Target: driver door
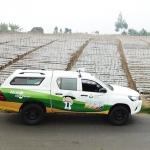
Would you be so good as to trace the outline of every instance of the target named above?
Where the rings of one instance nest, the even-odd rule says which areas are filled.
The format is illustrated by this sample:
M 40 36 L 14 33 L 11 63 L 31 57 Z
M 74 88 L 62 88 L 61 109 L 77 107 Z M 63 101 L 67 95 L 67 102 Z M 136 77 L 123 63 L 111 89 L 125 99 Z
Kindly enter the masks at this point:
M 105 90 L 104 89 L 100 84 L 92 80 L 86 79 L 81 79 L 81 88 L 82 86 L 80 93 L 80 98 L 79 98 L 82 103 L 82 106 L 80 103 L 78 110 L 80 112 L 100 112 L 106 110 L 106 105 L 108 102 L 108 92 Z

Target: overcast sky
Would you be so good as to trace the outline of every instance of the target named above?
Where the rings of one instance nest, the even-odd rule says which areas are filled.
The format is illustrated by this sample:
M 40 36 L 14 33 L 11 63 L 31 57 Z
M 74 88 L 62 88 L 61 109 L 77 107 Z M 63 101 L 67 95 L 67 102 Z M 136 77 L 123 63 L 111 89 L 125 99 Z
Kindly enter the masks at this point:
M 72 29 L 72 32 L 86 32 L 90 33 L 97 30 L 101 34 L 112 34 L 116 33 L 115 30 L 115 22 L 116 22 L 120 12 L 121 12 L 123 17 L 128 25 L 128 29 L 132 28 L 138 31 L 144 28 L 150 33 L 150 0 L 0 0 L 0 22 L 10 24 L 8 23 L 13 23 L 19 25 L 24 29 L 21 31 L 30 31 L 34 27 L 42 27 L 45 33 L 52 33 L 56 25 L 60 31 L 60 27 L 64 31 L 65 27 L 66 28 Z

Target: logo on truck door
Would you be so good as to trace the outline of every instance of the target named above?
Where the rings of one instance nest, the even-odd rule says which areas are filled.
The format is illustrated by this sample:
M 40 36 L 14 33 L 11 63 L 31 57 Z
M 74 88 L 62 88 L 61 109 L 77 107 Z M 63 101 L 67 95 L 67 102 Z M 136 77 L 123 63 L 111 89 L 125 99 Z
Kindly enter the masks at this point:
M 29 98 L 30 96 L 29 95 L 25 95 L 23 91 L 20 91 L 12 90 L 11 89 L 10 94 L 16 95 L 14 96 L 20 99 L 25 98 L 23 97 Z
M 68 94 L 67 94 L 63 97 L 63 101 L 62 101 L 65 105 L 64 109 L 69 110 L 71 110 L 71 105 L 73 104 L 73 100 L 76 99 L 70 91 Z

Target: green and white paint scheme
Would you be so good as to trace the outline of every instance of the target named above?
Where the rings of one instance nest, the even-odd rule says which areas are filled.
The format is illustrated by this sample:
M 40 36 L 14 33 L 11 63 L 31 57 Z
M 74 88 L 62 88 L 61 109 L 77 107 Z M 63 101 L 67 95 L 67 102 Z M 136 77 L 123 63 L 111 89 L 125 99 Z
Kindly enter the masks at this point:
M 59 113 L 63 112 L 72 113 L 94 113 L 98 114 L 100 113 L 105 114 L 109 114 L 110 109 L 116 105 L 122 105 L 126 107 L 131 115 L 132 115 L 140 111 L 142 102 L 139 98 L 139 93 L 133 90 L 128 88 L 115 85 L 108 85 L 104 83 L 89 73 L 82 72 L 68 71 L 59 71 L 37 70 L 17 70 L 10 76 L 9 76 L 1 86 L 0 90 L 2 95 L 5 97 L 5 100 L 0 100 L 0 108 L 12 111 L 19 112 L 23 105 L 28 102 L 39 102 L 45 109 L 47 113 Z M 17 83 L 11 82 L 17 78 L 25 80 L 29 78 L 36 79 L 40 79 L 40 83 L 35 83 L 33 82 L 29 84 L 25 83 Z M 97 85 L 98 91 L 94 91 L 94 88 L 90 87 Z

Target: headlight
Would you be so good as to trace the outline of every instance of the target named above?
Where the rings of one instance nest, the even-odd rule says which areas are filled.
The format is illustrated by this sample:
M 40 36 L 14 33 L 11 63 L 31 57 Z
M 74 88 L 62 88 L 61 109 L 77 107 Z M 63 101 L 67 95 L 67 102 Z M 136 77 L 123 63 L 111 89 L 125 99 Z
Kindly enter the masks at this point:
M 139 100 L 140 100 L 140 97 L 138 96 L 128 96 L 130 100 L 134 101 Z

